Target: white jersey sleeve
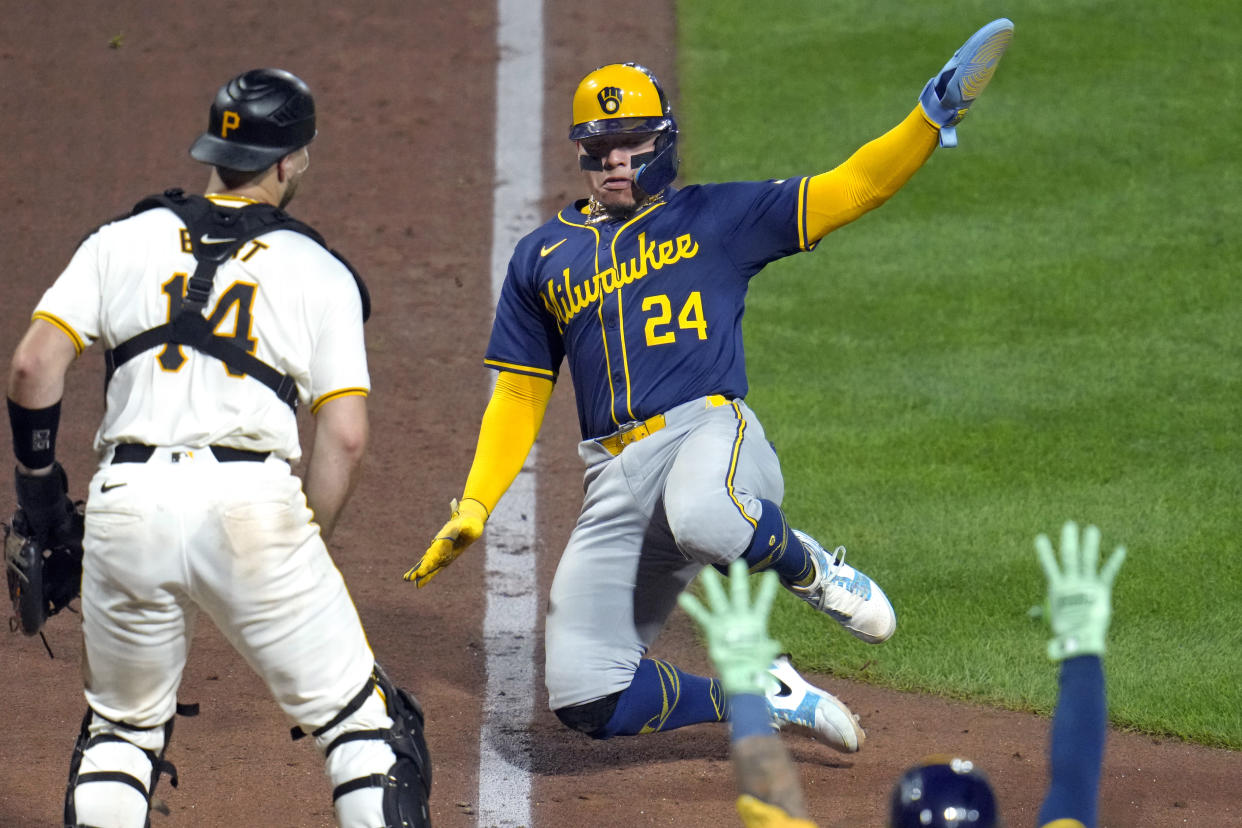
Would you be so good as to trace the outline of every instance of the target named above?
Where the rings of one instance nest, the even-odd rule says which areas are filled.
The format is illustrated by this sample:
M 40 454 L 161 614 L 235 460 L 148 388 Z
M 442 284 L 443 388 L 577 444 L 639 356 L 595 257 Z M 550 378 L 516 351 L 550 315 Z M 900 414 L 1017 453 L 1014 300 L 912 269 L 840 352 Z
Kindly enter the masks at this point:
M 276 230 L 245 244 L 232 259 L 218 267 L 204 313 L 217 336 L 226 338 L 296 381 L 299 401 L 315 410 L 328 399 L 347 394 L 366 395 L 370 390 L 359 291 L 348 268 L 315 241 L 295 231 Z M 191 448 L 217 444 L 258 451 L 269 451 L 292 461 L 300 457 L 296 415 L 266 386 L 252 377 L 235 374 L 222 361 L 184 346 L 162 345 L 135 356 L 117 369 L 107 388 L 105 415 L 95 440 L 98 451 L 118 441 Z M 155 209 L 101 227 L 80 246 L 63 272 L 44 295 L 33 315 L 62 329 L 80 351 L 99 339 L 108 350 L 141 332 L 167 322 L 179 303 L 196 264 L 180 219 L 169 210 Z

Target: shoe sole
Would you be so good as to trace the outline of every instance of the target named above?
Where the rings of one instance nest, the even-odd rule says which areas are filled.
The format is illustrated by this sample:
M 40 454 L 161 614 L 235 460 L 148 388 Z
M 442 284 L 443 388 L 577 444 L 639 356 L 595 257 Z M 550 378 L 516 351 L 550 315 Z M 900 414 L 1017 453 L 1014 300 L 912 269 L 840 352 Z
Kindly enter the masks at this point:
M 970 59 L 962 61 L 959 86 L 963 103 L 971 103 L 982 94 L 994 75 L 998 64 L 1013 39 L 1013 24 L 1007 20 L 1000 20 L 975 35 L 983 41 L 975 45 L 974 38 L 963 47 L 963 51 Z

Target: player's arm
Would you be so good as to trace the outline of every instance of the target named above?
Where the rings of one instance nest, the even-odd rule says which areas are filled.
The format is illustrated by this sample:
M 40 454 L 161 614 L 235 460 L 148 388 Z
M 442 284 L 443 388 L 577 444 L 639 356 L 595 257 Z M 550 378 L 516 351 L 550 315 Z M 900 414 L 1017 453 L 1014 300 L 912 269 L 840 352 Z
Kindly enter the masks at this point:
M 881 205 L 900 189 L 924 163 L 936 147 L 939 127 L 927 118 L 921 106 L 917 106 L 904 120 L 890 131 L 863 146 L 841 165 L 828 172 L 814 176 L 808 181 L 806 198 L 807 236 L 813 242 Z
M 781 738 L 771 725 L 771 717 L 764 697 L 756 694 L 741 694 L 730 697 L 731 747 L 732 761 L 739 794 L 736 807 L 745 828 L 814 828 L 814 823 L 808 820 L 798 772 Z M 743 732 L 752 734 L 739 737 Z
M 63 395 L 65 374 L 78 354 L 77 346 L 61 329 L 42 319 L 35 319 L 18 345 L 12 358 L 7 388 L 8 405 L 19 472 L 41 474 L 50 472 L 54 459 L 55 440 L 60 418 L 60 403 Z
M 77 344 L 61 329 L 42 319 L 35 319 L 21 340 L 12 357 L 7 387 L 7 405 L 16 460 L 15 484 L 19 511 L 23 513 L 32 536 L 40 546 L 81 544 L 80 521 L 74 521 L 75 508 L 68 495 L 67 475 L 55 458 L 56 441 L 66 372 L 78 354 Z
M 1111 618 L 1111 595 L 1113 582 L 1126 556 L 1124 547 L 1117 547 L 1102 568 L 1099 564 L 1100 531 L 1089 525 L 1080 536 L 1077 525 L 1069 521 L 1062 527 L 1060 564 L 1047 536 L 1037 536 L 1036 549 L 1048 581 L 1046 612 L 1053 634 L 1047 649 L 1049 657 L 1061 663 L 1060 686 L 1050 745 L 1050 784 L 1040 812 L 1038 825 L 1070 826 L 1080 824 L 1095 828 L 1098 809 L 1098 790 L 1106 736 L 1107 714 L 1102 658 L 1106 648 L 1106 638 Z
M 308 504 L 320 529 L 321 535 L 326 542 L 333 533 L 337 520 L 355 485 L 369 437 L 369 426 L 366 397 L 360 394 L 334 397 L 320 405 L 315 413 L 314 441 L 305 477 L 304 488 Z
M 810 243 L 881 205 L 900 189 L 923 164 L 939 142 L 946 147 L 956 146 L 956 126 L 966 115 L 970 107 L 989 82 L 1012 37 L 1014 24 L 1003 17 L 979 29 L 927 83 L 914 110 L 892 130 L 863 146 L 839 167 L 809 179 L 806 194 L 806 234 Z
M 422 586 L 480 536 L 486 521 L 504 493 L 519 473 L 538 435 L 554 386 L 552 380 L 501 370 L 482 419 L 474 458 L 461 499 L 453 501 L 451 518 L 437 534 L 431 545 L 417 564 L 404 574 L 404 578 Z
M 808 820 L 797 770 L 773 725 L 764 693 L 768 666 L 781 648 L 768 634 L 768 619 L 778 586 L 777 575 L 770 570 L 759 575 L 759 586 L 752 603 L 749 591 L 750 581 L 745 562 L 740 559 L 731 562 L 727 587 L 714 568 L 706 567 L 700 576 L 707 604 L 687 592 L 678 596 L 679 605 L 703 628 L 707 641 L 708 652 L 728 699 L 732 757 L 739 794 L 736 806 L 746 828 L 815 828 Z
M 1040 813 L 1038 825 L 1095 825 L 1099 784 L 1106 739 L 1107 709 L 1104 673 L 1101 659 L 1093 654 L 1066 659 L 1061 665 L 1059 695 L 1053 721 L 1049 751 L 1050 763 L 1050 782 Z

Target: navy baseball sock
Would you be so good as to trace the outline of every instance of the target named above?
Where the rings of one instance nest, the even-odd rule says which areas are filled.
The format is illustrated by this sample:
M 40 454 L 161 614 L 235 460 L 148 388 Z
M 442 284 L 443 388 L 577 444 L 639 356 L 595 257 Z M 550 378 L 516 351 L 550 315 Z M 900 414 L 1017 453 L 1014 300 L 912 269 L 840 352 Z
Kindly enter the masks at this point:
M 808 585 L 814 576 L 814 566 L 809 554 L 799 539 L 791 531 L 783 512 L 775 502 L 760 499 L 763 508 L 750 545 L 742 556 L 752 573 L 772 569 L 786 582 L 802 586 Z
M 689 674 L 666 662 L 656 659 L 642 659 L 629 687 L 620 694 L 615 711 L 602 730 L 602 738 L 665 731 L 691 724 L 723 721 L 728 717 L 725 696 L 719 680 Z

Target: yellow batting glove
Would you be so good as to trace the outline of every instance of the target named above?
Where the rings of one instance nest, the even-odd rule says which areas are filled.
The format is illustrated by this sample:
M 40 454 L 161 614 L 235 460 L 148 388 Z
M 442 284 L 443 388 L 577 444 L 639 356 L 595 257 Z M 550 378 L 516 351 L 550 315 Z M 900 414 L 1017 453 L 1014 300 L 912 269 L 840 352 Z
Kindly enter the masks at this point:
M 451 519 L 444 525 L 418 563 L 404 574 L 404 580 L 413 582 L 421 589 L 434 575 L 453 561 L 457 556 L 482 535 L 485 523 L 489 515 L 485 506 L 472 498 L 463 498 L 461 504 L 455 498 L 450 503 L 452 511 Z

